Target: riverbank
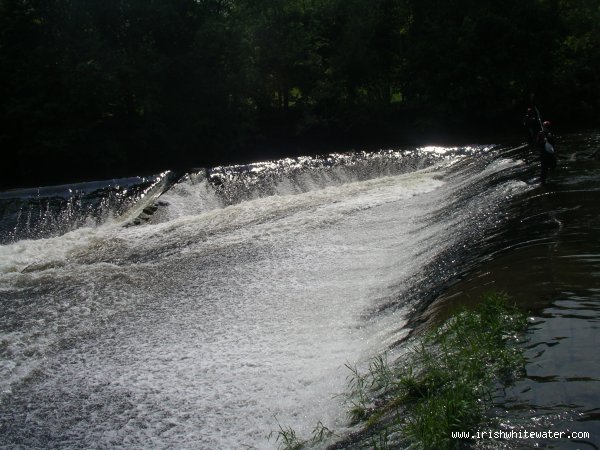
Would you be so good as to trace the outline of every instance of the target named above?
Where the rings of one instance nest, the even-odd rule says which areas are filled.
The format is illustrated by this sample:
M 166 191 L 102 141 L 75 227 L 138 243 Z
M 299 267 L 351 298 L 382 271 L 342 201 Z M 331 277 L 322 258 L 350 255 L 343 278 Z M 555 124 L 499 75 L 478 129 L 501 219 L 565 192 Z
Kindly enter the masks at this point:
M 459 448 L 472 440 L 453 438 L 452 433 L 471 432 L 494 424 L 494 419 L 487 414 L 492 404 L 493 393 L 500 386 L 506 386 L 522 371 L 525 361 L 521 342 L 527 322 L 524 314 L 513 306 L 505 295 L 496 292 L 485 295 L 478 307 L 457 311 L 447 320 L 411 342 L 406 354 L 390 364 L 384 354 L 373 359 L 366 373 L 361 373 L 354 367 L 350 367 L 348 401 L 350 406 L 349 417 L 362 430 L 327 448 L 331 450 L 368 448 L 410 448 L 439 449 Z M 306 442 L 290 439 L 290 429 L 280 434 L 283 449 L 301 448 Z

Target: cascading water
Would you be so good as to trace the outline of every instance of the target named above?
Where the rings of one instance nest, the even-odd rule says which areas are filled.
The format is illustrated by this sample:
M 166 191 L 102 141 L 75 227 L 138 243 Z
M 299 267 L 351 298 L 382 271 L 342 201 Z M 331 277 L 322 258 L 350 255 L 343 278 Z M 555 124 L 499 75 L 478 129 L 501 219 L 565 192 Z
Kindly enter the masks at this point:
M 63 234 L 84 226 L 96 226 L 110 220 L 138 214 L 176 181 L 176 176 L 169 171 L 155 176 L 142 177 L 39 188 L 14 190 L 0 193 L 0 244 L 26 239 L 46 238 Z
M 339 394 L 345 390 L 346 363 L 361 366 L 372 356 L 388 349 L 392 354 L 408 332 L 409 314 L 435 292 L 468 268 L 479 241 L 485 240 L 504 219 L 503 208 L 512 197 L 531 188 L 514 176 L 523 172 L 523 162 L 508 149 L 475 147 L 467 148 L 437 148 L 301 158 L 188 173 L 159 197 L 166 187 L 145 195 L 135 195 L 101 220 L 68 222 L 64 229 L 27 234 L 19 207 L 33 208 L 27 199 L 12 200 L 2 226 L 12 231 L 0 248 L 0 301 L 4 309 L 0 321 L 0 446 L 81 447 L 275 448 L 278 444 L 267 436 L 281 424 L 293 427 L 299 435 L 308 435 L 318 421 L 339 432 L 346 430 L 346 406 Z M 143 185 L 145 190 L 156 185 L 156 180 Z

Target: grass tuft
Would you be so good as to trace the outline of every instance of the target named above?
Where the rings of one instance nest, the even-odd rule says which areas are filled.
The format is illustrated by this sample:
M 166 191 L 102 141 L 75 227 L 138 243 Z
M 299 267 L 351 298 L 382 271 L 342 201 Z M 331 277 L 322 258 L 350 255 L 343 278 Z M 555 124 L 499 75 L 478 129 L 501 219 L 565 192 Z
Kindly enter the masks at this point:
M 290 427 L 284 427 L 277 421 L 279 430 L 270 432 L 269 439 L 276 434 L 276 440 L 279 444 L 278 448 L 281 450 L 300 450 L 305 446 L 306 442 L 298 438 L 296 434 L 295 430 Z
M 275 435 L 279 450 L 298 450 L 324 442 L 335 434 L 332 430 L 327 427 L 320 421 L 317 424 L 313 430 L 311 438 L 304 440 L 299 438 L 293 428 L 282 426 L 275 416 L 279 429 L 270 433 L 268 437 L 270 439 Z

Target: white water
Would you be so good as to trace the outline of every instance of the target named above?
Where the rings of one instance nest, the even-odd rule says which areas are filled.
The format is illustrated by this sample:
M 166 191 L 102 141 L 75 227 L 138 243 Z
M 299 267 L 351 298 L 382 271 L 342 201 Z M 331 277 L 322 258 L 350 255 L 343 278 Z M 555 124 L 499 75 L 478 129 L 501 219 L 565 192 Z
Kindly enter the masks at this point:
M 196 197 L 207 198 L 207 183 L 181 185 L 164 196 L 171 205 L 157 214 L 156 224 L 125 228 L 114 222 L 97 228 L 83 228 L 53 239 L 20 242 L 0 247 L 0 299 L 5 310 L 1 319 L 0 412 L 6 443 L 18 436 L 31 446 L 201 448 L 276 448 L 278 443 L 266 436 L 280 424 L 293 427 L 300 437 L 308 437 L 318 421 L 341 433 L 346 425 L 343 398 L 333 396 L 345 391 L 346 363 L 361 364 L 406 334 L 407 306 L 378 310 L 401 297 L 411 279 L 445 250 L 464 243 L 479 208 L 488 209 L 525 187 L 517 182 L 504 183 L 443 219 L 434 217 L 453 195 L 476 181 L 517 163 L 505 160 L 490 164 L 485 171 L 444 178 L 445 168 L 440 166 L 406 174 L 333 186 L 309 192 L 260 198 L 223 208 L 215 198 L 198 210 Z

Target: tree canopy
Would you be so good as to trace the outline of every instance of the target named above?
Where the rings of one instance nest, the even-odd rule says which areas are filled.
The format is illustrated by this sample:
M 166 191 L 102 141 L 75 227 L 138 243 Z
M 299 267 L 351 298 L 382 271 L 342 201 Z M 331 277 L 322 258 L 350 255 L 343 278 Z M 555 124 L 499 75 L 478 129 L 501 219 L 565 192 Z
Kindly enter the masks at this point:
M 0 0 L 0 144 L 7 162 L 2 186 L 30 185 L 97 177 L 114 177 L 180 167 L 202 166 L 353 146 L 393 144 L 440 131 L 453 132 L 516 128 L 532 93 L 544 114 L 567 126 L 597 125 L 600 102 L 600 6 L 597 0 L 11 0 Z

